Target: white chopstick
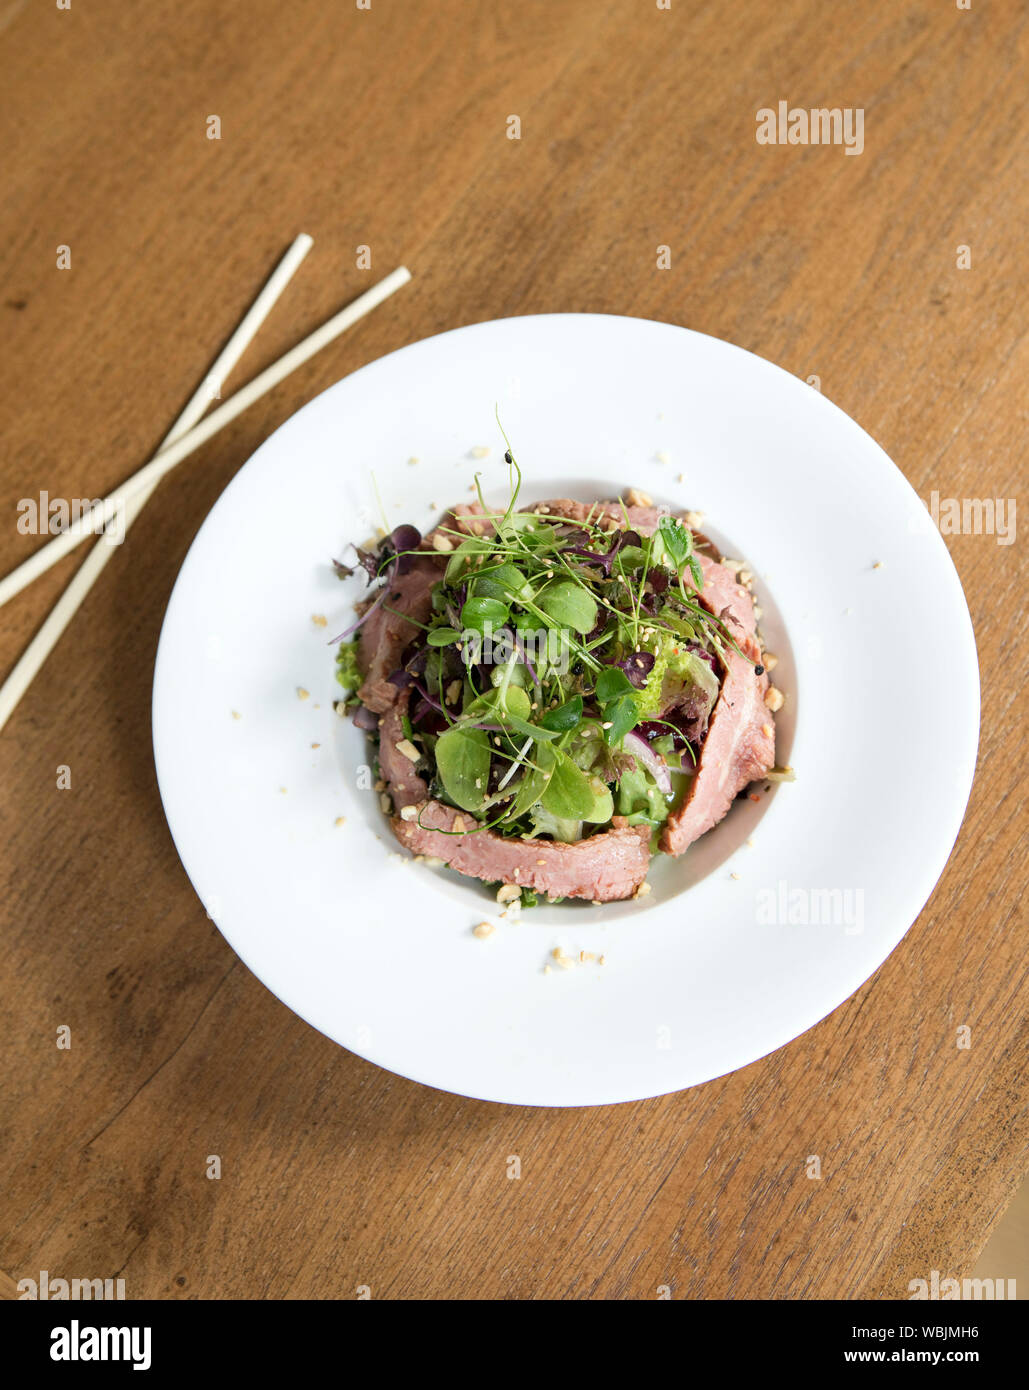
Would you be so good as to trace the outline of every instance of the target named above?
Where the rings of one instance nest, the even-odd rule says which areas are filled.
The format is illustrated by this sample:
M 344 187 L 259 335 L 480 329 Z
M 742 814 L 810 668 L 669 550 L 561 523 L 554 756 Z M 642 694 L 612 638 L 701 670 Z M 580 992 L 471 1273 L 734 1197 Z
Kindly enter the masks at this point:
M 97 533 L 98 524 L 107 525 L 121 507 L 153 485 L 243 411 L 357 321 L 410 280 L 410 272 L 404 267 L 399 267 L 326 322 L 231 397 L 199 424 L 164 449 L 107 497 L 99 506 L 92 507 L 0 581 L 0 607 L 78 545 L 87 535 Z
M 204 380 L 196 390 L 160 447 L 159 452 L 185 434 L 202 416 L 211 400 L 219 395 L 222 386 L 265 320 L 312 246 L 314 241 L 306 234 L 301 234 L 294 241 L 213 364 Z M 110 558 L 114 548 L 103 536 L 97 542 L 0 688 L 0 726 L 1 730 L 82 603 Z M 125 522 L 126 531 L 143 508 L 154 488 L 155 483 L 136 495 L 126 507 Z

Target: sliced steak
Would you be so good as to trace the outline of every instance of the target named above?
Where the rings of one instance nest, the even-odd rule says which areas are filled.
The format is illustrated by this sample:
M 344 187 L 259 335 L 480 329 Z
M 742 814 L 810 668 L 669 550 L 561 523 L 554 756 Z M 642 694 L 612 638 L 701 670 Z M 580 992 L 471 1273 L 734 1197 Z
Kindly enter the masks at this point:
M 377 714 L 383 714 L 397 702 L 398 690 L 387 679 L 399 667 L 403 653 L 419 632 L 418 624 L 427 624 L 432 612 L 432 588 L 442 579 L 448 553 L 435 549 L 438 537 L 452 545 L 451 538 L 444 535 L 443 527 L 474 533 L 485 529 L 485 523 L 476 521 L 482 510 L 479 502 L 457 505 L 445 515 L 438 526 L 424 538 L 421 546 L 426 556 L 415 558 L 406 573 L 388 582 L 389 593 L 381 605 L 359 630 L 358 662 L 365 679 L 357 693 L 363 704 Z M 366 602 L 374 602 L 377 591 Z
M 767 673 L 757 677 L 752 663 L 730 649 L 727 656 L 727 670 L 700 755 L 699 763 L 682 806 L 670 815 L 661 836 L 660 847 L 667 854 L 678 855 L 725 816 L 737 794 L 747 785 L 765 774 L 774 766 L 775 752 L 774 721 L 763 699 L 768 686 Z M 760 661 L 760 651 L 753 635 L 745 634 L 739 640 L 741 648 L 755 661 Z
M 403 652 L 420 630 L 417 623 L 426 624 L 431 614 L 432 590 L 441 577 L 443 565 L 440 558 L 428 555 L 416 558 L 406 573 L 388 582 L 388 594 L 380 606 L 359 629 L 358 662 L 365 679 L 357 693 L 363 704 L 376 713 L 383 713 L 396 702 L 398 690 L 388 682 L 389 675 L 397 669 Z
M 395 816 L 390 823 L 399 842 L 413 853 L 440 859 L 464 875 L 533 889 L 550 897 L 572 897 L 601 902 L 629 898 L 645 879 L 650 858 L 648 825 L 628 826 L 624 818 L 615 816 L 611 829 L 574 844 L 538 840 L 506 839 L 489 830 L 474 831 L 474 818 L 434 799 L 419 806 L 419 822 Z M 470 833 L 449 833 L 463 829 Z
M 402 721 L 410 700 L 410 689 L 397 692 L 397 701 L 380 719 L 380 737 L 379 762 L 381 777 L 386 783 L 396 809 L 423 802 L 428 794 L 427 783 L 417 774 L 416 766 L 398 746 L 406 739 Z
M 703 588 L 699 593 L 701 604 L 728 626 L 728 630 L 739 640 L 740 633 L 753 634 L 755 627 L 753 600 L 747 589 L 739 583 L 733 572 L 724 565 L 698 553 L 697 557 L 703 576 Z M 692 578 L 687 574 L 687 581 L 692 588 Z

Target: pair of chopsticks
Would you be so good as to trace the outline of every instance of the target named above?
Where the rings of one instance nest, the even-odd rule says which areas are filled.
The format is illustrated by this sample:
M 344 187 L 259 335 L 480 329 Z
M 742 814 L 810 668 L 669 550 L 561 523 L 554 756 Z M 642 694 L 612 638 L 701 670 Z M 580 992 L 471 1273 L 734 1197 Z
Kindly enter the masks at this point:
M 0 607 L 93 533 L 101 536 L 0 689 L 0 731 L 104 568 L 114 548 L 101 530 L 123 509 L 125 531 L 137 517 L 161 478 L 271 389 L 411 279 L 410 272 L 402 265 L 335 315 L 214 410 L 201 424 L 201 419 L 314 243 L 305 233 L 296 238 L 160 446 L 154 457 L 99 504 L 84 511 L 74 522 L 0 581 Z

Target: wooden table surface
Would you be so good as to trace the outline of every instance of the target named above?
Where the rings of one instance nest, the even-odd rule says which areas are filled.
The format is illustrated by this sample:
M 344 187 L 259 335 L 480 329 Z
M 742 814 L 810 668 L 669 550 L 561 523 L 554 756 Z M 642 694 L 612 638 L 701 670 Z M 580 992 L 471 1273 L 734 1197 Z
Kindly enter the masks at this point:
M 398 346 L 468 322 L 540 311 L 593 311 L 661 318 L 728 339 L 809 378 L 884 445 L 921 496 L 1017 498 L 1027 441 L 1025 227 L 1029 204 L 1029 12 L 1022 5 L 938 0 L 709 4 L 675 0 L 523 0 L 507 3 L 321 0 L 155 0 L 145 5 L 4 1 L 0 27 L 6 94 L 0 113 L 5 168 L 0 230 L 2 572 L 42 543 L 15 527 L 20 498 L 102 496 L 149 456 L 290 239 L 304 229 L 316 247 L 231 384 L 240 382 L 397 263 L 411 267 L 413 284 L 229 427 L 162 486 L 1 735 L 3 890 L 0 1278 L 122 1276 L 130 1297 L 380 1297 L 629 1298 L 906 1297 L 911 1278 L 966 1274 L 1026 1168 L 1025 954 L 1016 937 L 1024 862 L 1024 547 L 985 534 L 947 537 L 975 622 L 983 684 L 981 760 L 967 818 L 944 878 L 900 947 L 853 998 L 800 1040 L 738 1073 L 682 1094 L 605 1109 L 539 1111 L 463 1100 L 392 1076 L 335 1046 L 291 1014 L 240 963 L 203 911 L 176 857 L 158 798 L 149 740 L 152 663 L 165 604 L 186 549 L 222 488 L 271 430 L 329 383 Z M 865 150 L 757 144 L 756 111 L 777 104 L 863 108 Z M 4 609 L 0 661 L 7 672 L 80 562 L 79 551 Z M 947 700 L 947 652 L 926 652 L 940 666 L 939 699 Z M 357 269 L 357 247 L 371 247 L 372 270 Z M 874 695 L 882 673 L 854 671 Z

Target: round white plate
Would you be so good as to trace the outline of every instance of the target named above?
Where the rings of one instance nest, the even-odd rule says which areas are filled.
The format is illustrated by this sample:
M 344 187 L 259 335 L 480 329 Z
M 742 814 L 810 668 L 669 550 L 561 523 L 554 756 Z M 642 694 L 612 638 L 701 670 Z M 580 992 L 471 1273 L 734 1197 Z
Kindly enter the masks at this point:
M 484 322 L 419 342 L 368 366 L 323 393 L 276 432 L 229 484 L 191 546 L 168 606 L 156 662 L 152 726 L 160 792 L 178 851 L 205 908 L 246 964 L 288 1006 L 339 1044 L 401 1075 L 468 1096 L 542 1106 L 623 1102 L 689 1087 L 741 1067 L 792 1040 L 846 1000 L 892 952 L 927 900 L 952 850 L 971 786 L 978 740 L 978 669 L 971 623 L 956 573 L 923 504 L 883 451 L 839 409 L 792 375 L 736 347 L 678 327 L 626 317 L 564 314 Z M 794 766 L 797 780 L 736 804 L 727 819 L 679 860 L 657 861 L 650 897 L 622 904 L 542 906 L 509 923 L 477 882 L 410 862 L 399 851 L 364 775 L 364 737 L 336 715 L 332 636 L 349 624 L 361 581 L 338 582 L 328 562 L 380 524 L 376 485 L 391 526 L 409 520 L 425 531 L 442 506 L 465 499 L 476 470 L 491 501 L 508 495 L 495 402 L 524 474 L 523 502 L 570 493 L 592 500 L 634 486 L 675 507 L 703 510 L 706 530 L 752 569 L 785 706 L 777 718 L 779 759 Z M 544 971 L 554 947 L 606 958 Z M 470 929 L 492 915 L 498 929 L 484 941 Z

